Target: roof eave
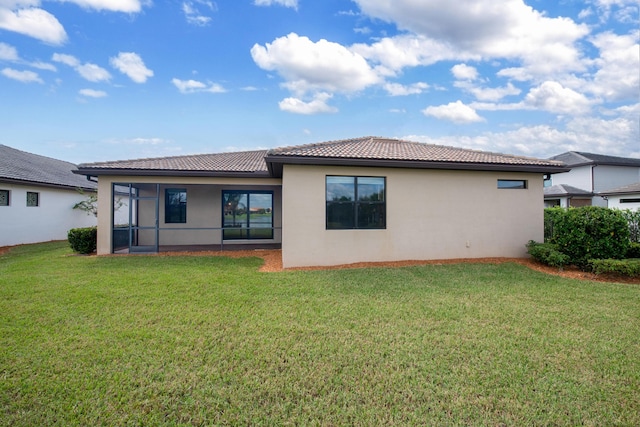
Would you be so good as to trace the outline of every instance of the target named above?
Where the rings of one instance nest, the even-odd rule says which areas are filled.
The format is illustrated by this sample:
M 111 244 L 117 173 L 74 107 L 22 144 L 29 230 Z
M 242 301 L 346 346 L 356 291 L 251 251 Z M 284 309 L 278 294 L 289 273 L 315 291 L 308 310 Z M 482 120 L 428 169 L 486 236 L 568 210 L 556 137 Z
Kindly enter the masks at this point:
M 239 178 L 270 178 L 271 176 L 268 171 L 255 171 L 251 172 L 233 171 L 226 172 L 222 171 L 202 171 L 159 169 L 131 169 L 97 168 L 78 168 L 80 169 L 72 171 L 77 174 L 96 177 L 103 176 L 136 176 L 189 177 L 216 177 Z
M 268 156 L 265 159 L 270 173 L 274 176 L 281 177 L 284 164 L 303 165 L 336 166 L 353 166 L 399 168 L 422 169 L 461 170 L 491 171 L 510 172 L 551 173 L 567 172 L 571 169 L 565 166 L 541 165 L 505 164 L 487 163 L 463 162 L 445 162 L 410 160 L 395 160 L 373 159 L 351 158 L 331 158 L 288 156 Z
M 50 188 L 63 189 L 74 190 L 81 189 L 84 191 L 88 191 L 93 192 L 97 191 L 97 187 L 90 187 L 78 185 L 69 185 L 65 184 L 53 183 L 42 182 L 30 180 L 24 180 L 2 177 L 0 177 L 0 182 L 3 182 L 21 185 L 28 185 L 45 187 Z

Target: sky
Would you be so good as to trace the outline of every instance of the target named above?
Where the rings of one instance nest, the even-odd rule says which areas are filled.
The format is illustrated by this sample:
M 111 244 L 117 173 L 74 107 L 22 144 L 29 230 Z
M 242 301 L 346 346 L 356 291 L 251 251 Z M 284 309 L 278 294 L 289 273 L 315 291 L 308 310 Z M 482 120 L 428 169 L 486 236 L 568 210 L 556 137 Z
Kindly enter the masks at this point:
M 640 158 L 640 78 L 639 13 L 637 0 L 87 0 L 0 0 L 0 144 L 75 163 L 259 149 L 368 136 L 379 136 L 502 153 L 547 158 L 570 150 Z

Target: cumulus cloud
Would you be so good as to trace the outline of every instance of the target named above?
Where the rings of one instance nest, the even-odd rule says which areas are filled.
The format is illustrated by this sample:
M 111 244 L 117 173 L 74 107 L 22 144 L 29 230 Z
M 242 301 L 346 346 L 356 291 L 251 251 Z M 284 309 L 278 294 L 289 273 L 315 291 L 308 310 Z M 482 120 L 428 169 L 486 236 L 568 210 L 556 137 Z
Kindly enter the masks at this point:
M 141 11 L 143 2 L 139 0 L 60 0 L 62 1 L 76 4 L 86 9 L 103 10 L 115 12 L 136 13 Z
M 42 9 L 35 7 L 31 7 L 23 9 L 13 10 L 0 6 L 0 29 L 6 30 L 22 34 L 42 41 L 54 45 L 61 45 L 67 41 L 67 35 L 63 27 L 54 15 Z
M 12 46 L 2 42 L 0 42 L 0 60 L 9 61 L 14 62 L 19 60 L 19 56 L 17 50 Z
M 285 79 L 284 86 L 299 97 L 308 92 L 324 91 L 335 92 L 355 92 L 382 81 L 363 57 L 339 44 L 322 39 L 317 42 L 313 42 L 308 38 L 291 33 L 287 36 L 278 38 L 264 46 L 255 43 L 251 50 L 251 55 L 255 63 L 264 70 L 275 71 Z
M 121 52 L 115 57 L 110 58 L 110 62 L 113 68 L 117 69 L 122 73 L 126 75 L 132 80 L 137 83 L 145 83 L 148 79 L 154 75 L 153 71 L 147 68 L 139 55 L 132 52 Z
M 445 105 L 435 106 L 430 106 L 423 110 L 422 111 L 424 115 L 434 117 L 443 120 L 447 120 L 459 124 L 465 124 L 485 121 L 482 117 L 478 115 L 474 109 L 458 100 Z
M 456 79 L 465 80 L 474 80 L 478 78 L 478 72 L 476 68 L 465 64 L 457 64 L 450 69 L 452 73 Z
M 75 57 L 71 55 L 54 53 L 52 57 L 53 61 L 67 65 L 75 69 L 80 75 L 80 76 L 89 81 L 94 82 L 109 81 L 111 78 L 111 74 L 105 69 L 93 63 L 83 63 Z
M 631 35 L 617 35 L 610 32 L 603 32 L 591 38 L 591 43 L 599 49 L 600 55 L 595 61 L 599 68 L 594 75 L 593 82 L 585 89 L 608 100 L 613 101 L 637 99 L 640 82 L 640 76 L 638 72 L 630 72 L 630 70 L 638 70 L 638 53 L 640 49 L 636 34 Z
M 107 93 L 103 91 L 99 90 L 89 89 L 81 89 L 79 92 L 80 95 L 87 97 L 95 98 L 99 98 L 106 97 Z
M 297 9 L 298 5 L 298 0 L 254 0 L 254 4 L 258 6 L 263 6 L 280 5 L 286 7 Z
M 301 100 L 297 98 L 291 97 L 285 99 L 280 102 L 279 106 L 282 111 L 286 111 L 292 113 L 307 115 L 322 113 L 334 113 L 338 111 L 337 108 L 330 106 L 326 103 L 333 95 L 326 93 L 317 93 L 311 101 L 307 102 Z
M 590 102 L 585 96 L 569 88 L 564 87 L 557 82 L 547 81 L 537 87 L 531 89 L 524 99 L 524 104 L 539 109 L 554 113 L 567 114 L 582 114 L 588 112 L 590 108 Z
M 190 79 L 191 80 L 181 80 L 173 77 L 172 82 L 177 89 L 183 94 L 189 94 L 201 92 L 216 93 L 223 93 L 227 91 L 221 85 L 214 83 L 205 83 L 198 81 Z
M 425 91 L 429 88 L 429 84 L 422 82 L 418 82 L 410 85 L 404 85 L 397 83 L 384 83 L 384 89 L 392 96 L 403 96 L 423 93 Z
M 32 71 L 25 70 L 23 71 L 17 70 L 10 68 L 4 68 L 1 72 L 5 77 L 25 83 L 43 83 L 42 79 L 40 78 L 38 74 Z

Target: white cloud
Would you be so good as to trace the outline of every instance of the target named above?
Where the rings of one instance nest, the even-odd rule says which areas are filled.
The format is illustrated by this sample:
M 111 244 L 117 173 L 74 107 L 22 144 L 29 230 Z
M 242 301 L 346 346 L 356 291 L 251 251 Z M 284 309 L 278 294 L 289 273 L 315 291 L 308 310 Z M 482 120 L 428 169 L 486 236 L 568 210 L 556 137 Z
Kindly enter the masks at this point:
M 314 96 L 314 99 L 308 102 L 305 102 L 297 98 L 292 97 L 286 98 L 279 103 L 279 106 L 282 111 L 299 114 L 309 115 L 321 113 L 334 113 L 338 111 L 337 108 L 328 105 L 326 101 L 330 99 L 333 95 L 326 93 L 319 93 Z
M 141 11 L 143 2 L 139 0 L 61 0 L 59 1 L 73 3 L 87 9 L 102 10 L 117 12 L 132 13 L 136 13 Z
M 47 43 L 55 45 L 60 45 L 67 41 L 67 35 L 63 27 L 54 15 L 42 9 L 34 7 L 27 8 L 14 11 L 0 6 L 0 29 L 11 31 L 32 37 Z
M 444 120 L 447 120 L 459 124 L 464 124 L 484 121 L 484 119 L 478 115 L 474 109 L 464 104 L 460 100 L 447 104 L 447 105 L 433 106 L 428 107 L 422 111 L 425 116 L 429 116 Z
M 212 18 L 206 15 L 201 11 L 203 7 L 211 11 L 216 11 L 217 7 L 215 3 L 205 0 L 192 0 L 190 1 L 184 1 L 182 4 L 182 9 L 188 23 L 199 26 L 206 26 L 211 22 Z
M 107 93 L 103 91 L 91 89 L 80 89 L 79 94 L 87 97 L 98 98 L 106 97 Z
M 423 82 L 419 82 L 409 85 L 404 85 L 397 83 L 385 83 L 383 86 L 386 91 L 392 96 L 403 96 L 422 93 L 428 89 L 429 85 Z
M 111 79 L 111 74 L 105 69 L 95 64 L 90 63 L 86 63 L 75 67 L 75 68 L 78 73 L 85 79 L 89 81 L 94 82 L 107 81 Z
M 110 58 L 110 62 L 112 66 L 130 78 L 137 83 L 145 83 L 147 79 L 154 75 L 153 71 L 147 68 L 139 55 L 132 52 L 121 52 L 115 57 Z
M 617 35 L 606 31 L 595 36 L 590 41 L 600 50 L 600 55 L 595 61 L 599 68 L 595 74 L 592 83 L 585 89 L 590 92 L 603 97 L 607 100 L 615 101 L 622 100 L 637 99 L 640 85 L 640 76 L 638 72 L 639 62 L 638 53 L 640 49 L 637 39 L 637 34 L 629 35 Z
M 465 64 L 457 64 L 450 69 L 455 78 L 461 80 L 474 80 L 478 78 L 478 72 L 476 68 Z
M 254 4 L 258 6 L 270 6 L 276 4 L 286 7 L 297 9 L 298 5 L 298 0 L 254 0 Z
M 277 71 L 286 81 L 283 86 L 287 88 L 299 97 L 308 92 L 324 91 L 337 92 L 355 92 L 382 81 L 362 56 L 349 50 L 343 46 L 323 39 L 317 42 L 312 42 L 309 38 L 290 33 L 289 35 L 275 39 L 272 43 L 268 43 L 264 46 L 256 44 L 251 48 L 251 55 L 256 64 L 263 69 L 270 71 Z
M 10 68 L 4 68 L 1 72 L 5 77 L 25 83 L 43 83 L 42 79 L 41 79 L 37 73 L 28 70 L 22 71 L 17 70 Z
M 17 50 L 12 46 L 2 42 L 0 42 L 0 60 L 9 61 L 10 61 L 14 62 L 19 60 L 19 56 Z
M 190 79 L 191 80 L 181 80 L 173 77 L 172 82 L 178 89 L 181 93 L 186 94 L 196 93 L 200 92 L 219 93 L 223 93 L 227 91 L 220 84 L 210 83 L 206 84 L 202 82 Z
M 559 83 L 551 81 L 543 82 L 540 86 L 531 89 L 525 98 L 524 103 L 529 106 L 542 110 L 554 113 L 567 114 L 583 114 L 589 111 L 590 107 L 590 102 L 585 96 L 568 88 L 564 87 Z
M 479 101 L 491 101 L 495 102 L 507 96 L 519 95 L 522 91 L 510 83 L 503 87 L 483 87 L 468 81 L 456 81 L 454 86 L 462 89 L 474 95 Z
M 87 63 L 82 64 L 77 58 L 71 55 L 65 54 L 54 53 L 52 57 L 53 61 L 67 65 L 73 68 L 85 79 L 92 82 L 110 81 L 112 75 L 105 69 L 95 64 Z

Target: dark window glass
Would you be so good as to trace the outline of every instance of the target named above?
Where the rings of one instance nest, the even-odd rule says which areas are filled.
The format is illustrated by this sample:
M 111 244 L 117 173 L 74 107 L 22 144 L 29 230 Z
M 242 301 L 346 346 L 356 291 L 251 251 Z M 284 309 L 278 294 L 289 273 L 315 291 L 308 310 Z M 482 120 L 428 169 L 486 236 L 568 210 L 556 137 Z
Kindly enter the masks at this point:
M 620 199 L 620 203 L 640 203 L 640 198 L 628 198 L 626 199 Z
M 525 180 L 512 180 L 498 179 L 497 184 L 497 188 L 500 189 L 526 189 L 527 187 L 527 181 Z
M 385 181 L 385 177 L 361 177 L 339 176 L 326 176 L 326 229 L 382 229 L 386 227 Z
M 35 207 L 39 206 L 39 193 L 35 192 L 27 192 L 26 195 L 26 206 L 31 207 Z
M 186 189 L 165 189 L 165 223 L 186 223 L 187 199 L 187 194 Z
M 273 239 L 273 192 L 264 192 L 230 191 L 223 191 L 223 239 Z
M 0 190 L 0 206 L 9 206 L 10 202 L 10 191 L 8 190 Z

